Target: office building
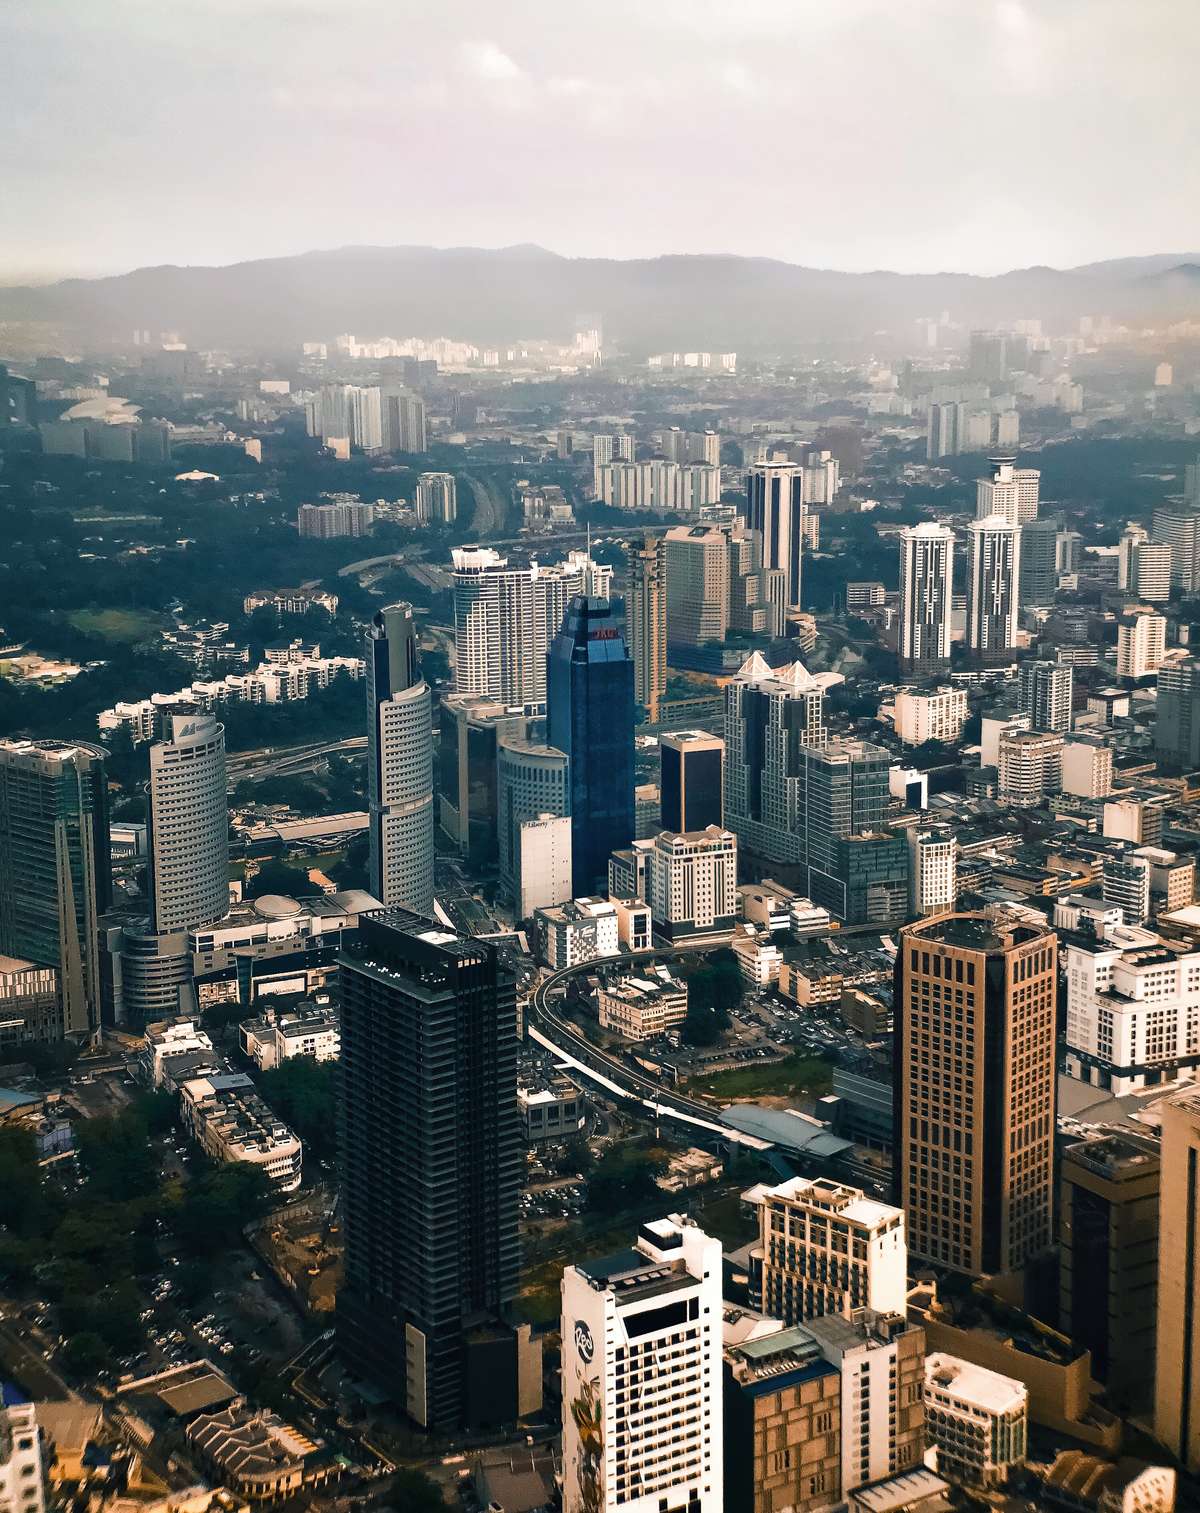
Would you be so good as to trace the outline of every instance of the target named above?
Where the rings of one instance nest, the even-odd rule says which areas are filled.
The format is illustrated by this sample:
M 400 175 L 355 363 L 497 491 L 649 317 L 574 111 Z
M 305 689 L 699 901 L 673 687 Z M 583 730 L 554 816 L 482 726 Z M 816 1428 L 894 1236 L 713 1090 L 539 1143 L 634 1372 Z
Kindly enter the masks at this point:
M 924 1415 L 927 1438 L 936 1450 L 938 1469 L 956 1482 L 984 1488 L 1001 1486 L 1023 1465 L 1027 1451 L 1028 1391 L 1024 1383 L 954 1356 L 938 1352 L 925 1358 Z
M 1200 1320 L 1197 1305 L 1200 1294 L 1200 1092 L 1193 1088 L 1168 1097 L 1160 1106 L 1161 1137 L 1154 1430 L 1155 1437 L 1193 1474 L 1200 1470 Z
M 608 898 L 573 898 L 564 904 L 539 908 L 534 915 L 539 954 L 555 972 L 589 961 L 615 957 L 620 953 L 621 917 L 617 905 Z
M 949 669 L 951 640 L 954 537 L 949 527 L 926 522 L 900 530 L 900 596 L 898 652 L 902 670 L 906 676 L 935 676 Z
M 978 521 L 1001 515 L 1011 526 L 1021 527 L 1037 519 L 1039 498 L 1040 472 L 1035 469 L 1017 469 L 1014 464 L 1015 459 L 1005 456 L 997 456 L 991 460 L 994 471 L 991 479 L 977 480 L 976 517 Z
M 1061 516 L 1050 516 L 1029 521 L 1021 526 L 1019 545 L 1019 602 L 1022 609 L 1029 607 L 1046 607 L 1053 604 L 1057 590 L 1058 574 L 1058 539 L 1061 527 Z
M 222 919 L 229 909 L 229 834 L 224 729 L 211 715 L 188 716 L 176 715 L 171 718 L 171 739 L 151 746 L 148 794 L 148 827 L 150 854 L 150 930 L 160 933 L 171 933 Z
M 492 548 L 466 547 L 452 551 L 452 581 L 455 617 L 455 691 L 481 694 L 511 705 L 539 702 L 546 698 L 546 665 L 550 645 L 562 625 L 570 600 L 577 595 L 610 598 L 613 569 L 592 561 L 585 552 L 571 552 L 561 564 L 513 566 Z
M 518 1289 L 518 1201 L 521 1166 L 516 1072 L 517 1026 L 514 983 L 490 942 L 463 939 L 400 909 L 360 921 L 358 940 L 345 951 L 340 978 L 343 1082 L 339 1160 L 345 1247 L 345 1279 L 338 1296 L 338 1335 L 351 1367 L 397 1403 L 416 1424 L 441 1435 L 479 1424 L 512 1422 L 526 1397 L 524 1341 L 503 1322 Z
M 635 700 L 645 711 L 646 720 L 652 724 L 658 723 L 667 683 L 667 632 L 666 585 L 661 539 L 647 534 L 640 545 L 630 548 L 625 611 L 626 636 L 634 666 Z
M 730 570 L 727 533 L 713 526 L 697 525 L 675 527 L 667 531 L 662 543 L 666 593 L 667 645 L 699 646 L 714 641 L 723 641 L 729 628 Z
M 762 561 L 764 569 L 783 571 L 785 602 L 789 607 L 801 605 L 804 496 L 804 470 L 796 465 L 761 464 L 751 467 L 747 479 L 746 523 L 750 529 L 759 533 L 762 543 Z
M 897 734 L 906 745 L 920 745 L 932 741 L 953 745 L 959 742 L 968 717 L 968 703 L 966 689 L 945 685 L 929 690 L 905 688 L 897 692 L 894 703 L 894 725 Z
M 1185 595 L 1193 593 L 1200 585 L 1200 502 L 1186 502 L 1179 504 L 1164 504 L 1154 509 L 1151 534 L 1153 540 L 1170 548 L 1170 587 L 1173 592 Z
M 907 896 L 907 854 L 902 837 L 884 836 L 882 826 L 889 803 L 890 753 L 864 741 L 843 739 L 818 747 L 801 747 L 799 753 L 796 804 L 796 834 L 800 871 L 799 886 L 815 903 L 846 919 L 849 899 L 870 887 L 876 852 L 882 868 L 879 881 L 887 900 L 903 909 Z M 898 840 L 898 846 L 843 846 L 844 840 Z
M 382 444 L 385 451 L 418 454 L 428 451 L 427 423 L 425 402 L 421 397 L 404 389 L 384 388 L 381 397 Z
M 726 1306 L 725 1315 L 724 1375 L 725 1475 L 725 1513 L 770 1513 L 785 1506 L 797 1513 L 817 1513 L 840 1502 L 842 1446 L 841 1375 L 806 1328 L 785 1328 L 778 1322 Z
M 376 612 L 366 636 L 366 673 L 368 725 L 367 762 L 371 894 L 387 907 L 401 907 L 427 916 L 432 910 L 434 882 L 434 806 L 431 690 L 421 677 L 418 633 L 410 604 L 396 603 Z
M 1037 660 L 1020 662 L 1018 672 L 1018 707 L 1030 716 L 1030 730 L 1046 732 L 1067 732 L 1071 729 L 1073 692 L 1073 668 L 1053 662 Z
M 0 1382 L 0 1505 L 11 1513 L 45 1513 L 45 1486 L 40 1437 L 35 1406 L 17 1389 L 8 1382 Z M 0 425 L 7 419 L 0 410 Z
M 729 630 L 775 639 L 783 637 L 786 627 L 786 582 L 784 572 L 764 567 L 762 557 L 762 538 L 757 531 L 746 529 L 742 521 L 725 528 L 729 562 Z M 804 542 L 813 550 L 812 532 L 807 530 L 808 523 L 817 524 L 816 517 L 805 516 L 802 523 L 805 527 Z
M 549 650 L 547 678 L 547 737 L 552 745 L 566 754 L 569 766 L 569 808 L 573 829 L 573 892 L 577 897 L 603 887 L 610 852 L 628 845 L 634 837 L 634 671 L 619 624 L 609 600 L 580 596 L 572 599 L 566 617 Z
M 514 909 L 517 920 L 532 919 L 537 910 L 559 904 L 571 898 L 572 866 L 572 825 L 569 817 L 545 813 L 519 823 L 516 835 Z
M 849 1317 L 861 1307 L 880 1313 L 904 1313 L 907 1306 L 907 1257 L 904 1214 L 899 1208 L 867 1198 L 861 1190 L 823 1178 L 793 1178 L 774 1186 L 758 1185 L 743 1195 L 743 1202 L 756 1210 L 759 1234 L 750 1256 L 750 1293 L 752 1305 L 791 1326 L 830 1313 Z
M 841 1420 L 841 1493 L 855 1508 L 871 1507 L 866 1491 L 860 1503 L 852 1495 L 859 1489 L 921 1466 L 926 1440 L 923 1403 L 925 1332 L 919 1325 L 909 1324 L 904 1311 L 882 1313 L 860 1308 L 847 1317 L 832 1313 L 809 1321 L 802 1327 L 818 1344 L 824 1356 L 839 1371 Z
M 35 963 L 25 958 L 0 955 L 0 1050 L 10 1051 L 23 1044 L 51 1044 L 63 1038 L 56 966 Z
M 1099 938 L 1080 937 L 1067 944 L 1066 1072 L 1120 1096 L 1156 1085 L 1200 1064 L 1200 952 L 1162 939 L 1153 932 L 1127 922 L 1102 925 Z M 1140 909 L 1140 900 L 1130 905 L 1132 914 Z M 1144 886 L 1147 877 L 1141 872 L 1136 881 Z
M 555 748 L 514 735 L 498 734 L 497 739 L 497 831 L 499 874 L 502 893 L 513 902 L 519 901 L 521 885 L 521 826 L 549 814 L 558 817 L 570 815 L 569 763 L 566 754 Z
M 1182 855 L 1150 845 L 1140 846 L 1136 854 L 1146 859 L 1150 866 L 1151 903 L 1155 913 L 1171 912 L 1188 906 L 1195 901 L 1196 861 L 1194 856 Z
M 691 1513 L 724 1513 L 723 1466 L 721 1246 L 686 1219 L 674 1218 L 642 1224 L 633 1246 L 603 1258 L 566 1267 L 562 1281 L 563 1513 L 659 1513 L 663 1508 Z
M 0 954 L 57 970 L 60 1018 L 55 1038 L 67 1038 L 83 1044 L 94 1038 L 100 1029 L 101 987 L 98 919 L 110 907 L 112 886 L 105 762 L 108 754 L 100 747 L 81 742 L 0 740 Z
M 1046 798 L 1061 791 L 1063 737 L 1059 734 L 1029 730 L 1014 730 L 1003 733 L 999 741 L 996 795 L 1000 802 L 1023 807 L 1037 806 Z
M 1158 672 L 1165 660 L 1167 623 L 1163 615 L 1149 613 L 1133 613 L 1123 616 L 1118 623 L 1117 672 L 1120 677 L 1138 680 Z
M 1132 845 L 1126 844 L 1103 856 L 1101 868 L 1101 895 L 1105 903 L 1118 905 L 1122 911 L 1123 922 L 1128 925 L 1141 925 L 1148 917 L 1150 910 L 1150 863 L 1146 857 L 1137 854 Z
M 1016 649 L 1019 576 L 1018 530 L 1001 515 L 991 515 L 972 522 L 969 529 L 967 604 L 967 645 L 974 658 L 985 666 L 1012 661 Z
M 713 824 L 708 829 L 678 834 L 662 830 L 654 839 L 649 854 L 646 901 L 650 905 L 655 933 L 673 944 L 732 936 L 737 910 L 737 837 Z
M 912 828 L 905 833 L 909 851 L 909 910 L 914 916 L 927 917 L 953 911 L 957 898 L 957 840 L 951 828 L 947 826 L 928 829 Z
M 457 517 L 457 493 L 455 475 L 445 472 L 424 472 L 419 474 L 416 486 L 414 506 L 418 521 L 438 525 L 446 525 L 454 523 Z
M 825 741 L 824 702 L 827 689 L 841 679 L 835 674 L 810 675 L 800 662 L 773 671 L 760 653 L 754 653 L 725 688 L 725 822 L 746 849 L 768 861 L 799 864 L 803 849 L 797 831 L 800 815 L 800 750 Z
M 1158 676 L 1154 734 L 1156 755 L 1160 768 L 1167 773 L 1189 772 L 1200 768 L 1200 662 L 1190 659 L 1161 667 Z
M 1009 343 L 1015 344 L 1015 337 L 1008 332 L 979 329 L 969 332 L 967 370 L 971 377 L 991 383 L 1001 382 L 1007 377 L 1009 369 L 1008 355 Z
M 525 737 L 528 721 L 523 707 L 513 708 L 482 696 L 466 694 L 443 695 L 438 704 L 439 732 L 436 761 L 439 826 L 458 852 L 475 866 L 493 865 L 498 858 L 498 741 L 501 736 Z
M 1074 736 L 1064 741 L 1062 753 L 1062 792 L 1081 797 L 1102 797 L 1112 791 L 1113 751 L 1101 737 L 1085 734 Z
M 723 772 L 725 744 L 721 738 L 699 730 L 665 732 L 660 739 L 660 810 L 661 828 L 675 833 L 705 830 L 709 825 L 723 826 Z
M 600 982 L 595 993 L 600 1027 L 627 1039 L 637 1041 L 654 1038 L 680 1028 L 687 1018 L 688 990 L 686 979 L 673 977 L 666 968 L 647 968 L 644 974 Z
M 908 916 L 910 851 L 904 834 L 869 828 L 836 838 L 832 850 L 832 862 L 826 862 L 821 870 L 809 869 L 809 888 L 815 901 L 846 925 L 874 925 L 884 930 L 904 923 Z M 810 859 L 815 852 L 814 845 L 809 845 Z
M 1160 1154 L 1156 1140 L 1122 1132 L 1068 1144 L 1060 1162 L 1059 1232 L 1060 1250 L 1058 1322 L 1062 1332 L 1090 1352 L 1092 1373 L 1104 1385 L 1110 1401 L 1120 1410 L 1144 1412 L 1153 1402 L 1159 1223 Z
M 904 1208 L 909 1254 L 916 1259 L 974 1276 L 1015 1272 L 1046 1249 L 1053 1239 L 1053 1144 L 1055 1132 L 1055 1040 L 1058 940 L 1049 928 L 1002 915 L 952 914 L 906 927 L 901 934 L 895 977 L 894 1150 L 896 1193 Z
M 1132 568 L 1128 591 L 1139 600 L 1153 604 L 1167 603 L 1171 596 L 1172 549 L 1168 544 L 1144 540 L 1134 544 L 1132 551 Z

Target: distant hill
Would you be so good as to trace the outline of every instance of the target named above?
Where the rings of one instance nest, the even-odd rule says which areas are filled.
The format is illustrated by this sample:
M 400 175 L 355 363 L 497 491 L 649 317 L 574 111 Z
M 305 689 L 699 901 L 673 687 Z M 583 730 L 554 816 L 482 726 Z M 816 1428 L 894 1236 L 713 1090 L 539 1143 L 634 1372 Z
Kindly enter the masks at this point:
M 779 350 L 810 341 L 891 336 L 907 346 L 913 320 L 949 309 L 954 320 L 975 326 L 1039 315 L 1050 325 L 1100 313 L 1139 321 L 1200 316 L 1200 253 L 1121 259 L 1068 270 L 1034 267 L 987 278 L 953 273 L 904 275 L 883 271 L 855 274 L 809 268 L 770 259 L 711 255 L 622 260 L 561 257 L 540 247 L 524 245 L 498 249 L 358 246 L 217 267 L 153 266 L 111 277 L 0 290 L 0 322 L 45 322 L 69 332 L 76 341 L 103 345 L 128 341 L 133 329 L 178 330 L 192 346 L 287 348 L 349 330 L 360 336 L 444 335 L 483 342 L 569 337 L 577 312 L 600 312 L 608 335 L 636 353 L 688 348 L 749 351 Z

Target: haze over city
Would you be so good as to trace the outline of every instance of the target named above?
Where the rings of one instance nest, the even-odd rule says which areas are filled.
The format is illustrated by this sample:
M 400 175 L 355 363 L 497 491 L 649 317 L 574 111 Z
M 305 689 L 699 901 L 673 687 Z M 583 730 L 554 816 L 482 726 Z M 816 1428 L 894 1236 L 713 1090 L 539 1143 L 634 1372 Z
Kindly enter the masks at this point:
M 9 0 L 0 23 L 0 1513 L 1183 1513 L 1200 1507 L 1200 255 L 1199 10 L 1163 0 L 629 0 L 552 6 L 543 0 Z

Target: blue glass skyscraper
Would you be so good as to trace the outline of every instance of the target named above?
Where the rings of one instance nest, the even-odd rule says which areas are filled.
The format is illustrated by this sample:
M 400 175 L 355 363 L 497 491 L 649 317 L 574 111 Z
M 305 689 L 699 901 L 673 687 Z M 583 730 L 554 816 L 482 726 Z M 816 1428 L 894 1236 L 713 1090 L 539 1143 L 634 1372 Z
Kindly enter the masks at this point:
M 586 896 L 603 887 L 610 851 L 629 846 L 635 834 L 634 797 L 634 667 L 619 624 L 608 599 L 574 597 L 548 655 L 547 734 L 549 744 L 567 754 L 572 832 L 572 887 L 574 896 Z

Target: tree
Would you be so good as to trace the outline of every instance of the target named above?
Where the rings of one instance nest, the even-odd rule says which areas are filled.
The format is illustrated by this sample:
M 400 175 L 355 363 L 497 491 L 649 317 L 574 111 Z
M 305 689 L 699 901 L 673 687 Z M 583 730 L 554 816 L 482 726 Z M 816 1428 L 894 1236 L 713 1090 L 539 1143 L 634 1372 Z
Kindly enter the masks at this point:
M 255 876 L 246 883 L 245 895 L 249 900 L 272 894 L 292 896 L 309 888 L 306 874 L 276 859 L 269 859 L 263 862 Z
M 321 1063 L 310 1057 L 292 1057 L 262 1075 L 258 1087 L 267 1102 L 291 1127 L 304 1143 L 308 1154 L 317 1159 L 331 1159 L 336 1153 L 337 1064 L 331 1061 Z
M 95 1377 L 108 1364 L 109 1352 L 102 1338 L 94 1331 L 85 1331 L 72 1335 L 63 1348 L 59 1358 L 62 1366 L 69 1374 L 80 1380 Z
M 412 1468 L 401 1468 L 392 1476 L 388 1502 L 400 1513 L 445 1513 L 446 1503 L 441 1490 L 435 1482 L 423 1472 Z
M 271 1181 L 258 1167 L 238 1162 L 213 1168 L 188 1185 L 182 1194 L 172 1222 L 181 1242 L 193 1255 L 206 1257 L 239 1243 L 244 1227 L 262 1215 L 270 1201 Z
M 641 1205 L 659 1194 L 653 1178 L 666 1167 L 661 1150 L 626 1144 L 612 1146 L 596 1164 L 588 1182 L 588 1206 L 597 1212 L 610 1214 Z

